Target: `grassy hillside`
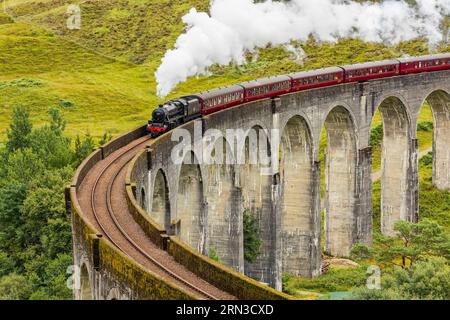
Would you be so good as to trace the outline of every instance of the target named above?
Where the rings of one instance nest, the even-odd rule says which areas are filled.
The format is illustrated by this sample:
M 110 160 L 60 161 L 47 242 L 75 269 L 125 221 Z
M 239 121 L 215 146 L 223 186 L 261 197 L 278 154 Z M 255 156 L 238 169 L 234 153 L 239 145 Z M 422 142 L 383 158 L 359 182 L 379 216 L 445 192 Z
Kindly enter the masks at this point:
M 34 121 L 41 122 L 49 106 L 60 106 L 69 123 L 68 132 L 73 135 L 89 131 L 96 138 L 107 130 L 116 135 L 146 121 L 152 109 L 163 101 L 155 95 L 156 84 L 153 74 L 166 50 L 172 46 L 184 27 L 180 19 L 193 5 L 200 10 L 208 10 L 208 0 L 171 1 L 167 0 L 131 0 L 87 1 L 80 3 L 81 13 L 81 30 L 69 30 L 66 25 L 68 5 L 73 1 L 55 0 L 7 0 L 5 4 L 6 12 L 16 19 L 16 23 L 3 13 L 0 17 L 0 88 L 2 99 L 0 106 L 0 140 L 4 139 L 4 132 L 12 105 L 20 103 L 30 105 Z M 420 40 L 403 43 L 395 47 L 388 47 L 381 44 L 367 43 L 357 40 L 345 39 L 335 44 L 318 43 L 312 39 L 302 46 L 308 56 L 303 67 L 297 64 L 292 54 L 281 48 L 268 48 L 260 50 L 258 59 L 252 60 L 244 66 L 212 67 L 212 77 L 195 77 L 177 87 L 168 98 L 259 77 L 313 68 L 400 56 L 404 54 L 425 54 L 429 51 L 426 43 Z M 449 51 L 444 46 L 436 51 Z

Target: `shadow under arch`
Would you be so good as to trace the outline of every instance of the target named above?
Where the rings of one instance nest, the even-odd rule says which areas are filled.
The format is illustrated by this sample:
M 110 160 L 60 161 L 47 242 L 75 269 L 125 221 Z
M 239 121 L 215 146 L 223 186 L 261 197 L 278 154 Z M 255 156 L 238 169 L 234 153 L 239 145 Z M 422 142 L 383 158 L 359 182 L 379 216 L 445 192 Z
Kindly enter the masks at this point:
M 141 188 L 140 199 L 140 204 L 141 208 L 143 208 L 146 212 L 147 210 L 147 203 L 145 188 L 143 187 Z
M 383 135 L 381 147 L 381 202 L 380 206 L 381 216 L 381 231 L 383 234 L 392 235 L 395 222 L 399 220 L 414 220 L 411 205 L 411 191 L 408 177 L 411 173 L 412 166 L 411 153 L 412 145 L 410 125 L 411 121 L 407 108 L 400 98 L 393 96 L 385 98 L 380 104 L 378 108 L 382 119 L 383 127 Z
M 156 174 L 153 186 L 152 204 L 151 208 L 150 215 L 159 225 L 164 227 L 168 231 L 170 227 L 170 210 L 169 189 L 167 180 L 165 172 L 161 169 L 159 169 Z
M 204 205 L 203 184 L 200 166 L 197 164 L 196 157 L 193 151 L 186 152 L 181 168 L 178 181 L 178 190 L 176 204 L 176 216 L 179 221 L 179 229 L 177 233 L 181 239 L 193 248 L 204 254 L 205 247 L 205 238 L 203 233 L 204 209 Z
M 433 173 L 432 175 L 433 183 L 439 190 L 450 190 L 450 94 L 444 90 L 438 89 L 430 93 L 425 99 L 430 106 L 433 117 L 433 164 Z
M 355 241 L 355 230 L 357 221 L 356 194 L 357 149 L 356 140 L 356 127 L 355 122 L 350 112 L 343 106 L 336 106 L 330 110 L 324 123 L 328 140 L 328 144 L 325 153 L 325 192 L 324 207 L 325 252 L 333 256 L 344 257 L 349 257 L 351 248 Z
M 296 115 L 289 119 L 281 134 L 280 153 L 280 179 L 282 188 L 281 205 L 281 227 L 282 271 L 292 274 L 307 277 L 311 277 L 320 267 L 320 259 L 317 255 L 321 256 L 320 243 L 320 216 L 316 219 L 316 213 L 314 195 L 314 184 L 313 141 L 310 128 L 302 116 Z M 314 248 L 314 242 L 319 243 L 318 248 Z M 318 226 L 319 234 L 315 233 Z
M 87 266 L 84 262 L 81 267 L 80 274 L 80 300 L 92 300 L 94 299 L 93 294 L 89 273 L 87 267 Z

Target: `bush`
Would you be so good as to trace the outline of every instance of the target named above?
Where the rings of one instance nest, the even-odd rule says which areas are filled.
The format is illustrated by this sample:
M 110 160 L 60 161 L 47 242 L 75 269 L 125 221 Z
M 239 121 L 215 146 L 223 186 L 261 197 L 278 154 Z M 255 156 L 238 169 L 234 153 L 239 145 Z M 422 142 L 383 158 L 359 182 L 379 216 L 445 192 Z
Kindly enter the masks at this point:
M 430 121 L 420 121 L 417 126 L 417 130 L 420 131 L 429 132 L 433 131 L 433 123 Z
M 450 300 L 450 268 L 447 264 L 445 258 L 432 257 L 425 261 L 421 261 L 414 265 L 409 270 L 397 268 L 392 272 L 382 278 L 382 288 L 379 290 L 370 290 L 364 287 L 360 287 L 353 292 L 351 298 L 359 300 L 385 300 L 400 299 L 415 300 L 419 299 L 434 300 Z
M 243 214 L 243 222 L 244 244 L 244 260 L 249 263 L 255 262 L 257 258 L 260 254 L 260 247 L 262 243 L 260 236 L 260 232 L 258 224 L 257 218 L 252 215 L 249 210 L 245 210 Z
M 212 248 L 209 248 L 208 253 L 208 257 L 213 260 L 220 263 L 220 258 L 216 250 Z
M 371 130 L 370 145 L 373 148 L 380 145 L 383 137 L 383 125 L 381 124 L 379 124 L 376 126 Z
M 0 279 L 0 300 L 24 300 L 29 298 L 32 292 L 31 286 L 25 277 L 14 273 L 9 275 L 5 276 Z
M 432 152 L 429 152 L 421 158 L 419 160 L 419 164 L 424 166 L 428 166 L 432 165 L 433 159 L 433 157 Z

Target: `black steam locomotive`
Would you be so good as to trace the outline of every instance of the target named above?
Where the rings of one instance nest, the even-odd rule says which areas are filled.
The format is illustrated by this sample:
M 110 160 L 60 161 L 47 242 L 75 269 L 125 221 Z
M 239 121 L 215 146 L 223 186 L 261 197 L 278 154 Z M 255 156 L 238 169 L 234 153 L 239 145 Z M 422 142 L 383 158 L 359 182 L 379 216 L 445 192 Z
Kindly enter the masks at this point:
M 201 108 L 200 99 L 195 96 L 186 96 L 174 100 L 170 100 L 153 111 L 152 118 L 148 123 L 148 131 L 151 133 L 152 137 L 156 137 L 184 123 L 199 117 L 201 116 Z

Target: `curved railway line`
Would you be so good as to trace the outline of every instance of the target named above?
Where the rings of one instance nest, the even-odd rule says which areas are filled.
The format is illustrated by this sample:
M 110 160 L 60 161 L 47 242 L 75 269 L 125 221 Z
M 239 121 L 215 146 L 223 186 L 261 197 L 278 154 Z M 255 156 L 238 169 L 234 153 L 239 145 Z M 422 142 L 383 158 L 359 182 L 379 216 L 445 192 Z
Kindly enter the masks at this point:
M 160 248 L 150 240 L 129 213 L 127 205 L 125 187 L 125 178 L 127 166 L 137 152 L 145 147 L 150 140 L 147 135 L 134 141 L 130 144 L 116 151 L 95 165 L 88 173 L 80 186 L 78 197 L 79 202 L 83 211 L 92 224 L 96 226 L 102 236 L 126 255 L 152 273 L 168 281 L 196 298 L 213 300 L 224 299 L 235 299 L 235 297 L 217 288 L 199 277 L 177 262 L 165 251 Z

